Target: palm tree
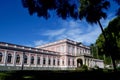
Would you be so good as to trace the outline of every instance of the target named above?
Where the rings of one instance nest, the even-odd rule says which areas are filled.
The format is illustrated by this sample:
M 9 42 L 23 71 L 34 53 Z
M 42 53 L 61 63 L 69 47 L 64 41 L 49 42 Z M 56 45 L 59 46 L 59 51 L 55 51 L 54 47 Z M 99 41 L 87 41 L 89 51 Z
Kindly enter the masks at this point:
M 85 18 L 87 22 L 91 24 L 96 23 L 94 24 L 99 24 L 100 27 L 104 37 L 105 41 L 106 44 L 110 43 L 109 42 L 103 29 L 102 25 L 100 21 L 100 19 L 104 18 L 105 19 L 107 17 L 106 12 L 102 11 L 105 10 L 107 10 L 109 8 L 110 4 L 108 1 L 102 0 L 80 0 L 79 14 L 79 18 L 81 19 Z M 113 64 L 114 70 L 116 71 L 115 59 L 114 58 L 108 49 L 107 45 L 106 47 L 106 52 L 110 54 Z

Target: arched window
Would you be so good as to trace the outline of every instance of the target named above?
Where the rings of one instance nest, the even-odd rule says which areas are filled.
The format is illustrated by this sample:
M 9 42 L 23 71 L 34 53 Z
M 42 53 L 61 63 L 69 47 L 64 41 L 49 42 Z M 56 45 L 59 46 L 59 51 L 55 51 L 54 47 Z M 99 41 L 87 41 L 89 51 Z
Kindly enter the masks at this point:
M 34 56 L 31 56 L 31 64 L 34 64 Z
M 3 56 L 1 52 L 0 53 L 0 62 L 2 62 L 2 58 Z
M 44 57 L 43 59 L 43 65 L 47 64 L 46 63 L 46 59 Z
M 53 65 L 55 65 L 55 59 L 53 59 Z
M 19 63 L 20 61 L 20 55 L 18 53 L 16 56 L 16 63 Z
M 51 63 L 50 57 L 48 60 L 48 65 L 52 64 Z
M 27 64 L 27 55 L 24 55 L 24 63 Z
M 37 57 L 37 64 L 40 64 L 40 57 Z
M 12 55 L 9 53 L 7 57 L 7 63 L 11 63 L 12 59 Z

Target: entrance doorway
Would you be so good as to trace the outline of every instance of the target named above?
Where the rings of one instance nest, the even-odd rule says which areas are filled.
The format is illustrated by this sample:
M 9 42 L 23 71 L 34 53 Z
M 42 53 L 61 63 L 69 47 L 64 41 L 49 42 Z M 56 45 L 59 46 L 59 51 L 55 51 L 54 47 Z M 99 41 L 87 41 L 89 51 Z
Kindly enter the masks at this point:
M 83 66 L 83 60 L 81 59 L 77 59 L 77 67 L 79 67 Z

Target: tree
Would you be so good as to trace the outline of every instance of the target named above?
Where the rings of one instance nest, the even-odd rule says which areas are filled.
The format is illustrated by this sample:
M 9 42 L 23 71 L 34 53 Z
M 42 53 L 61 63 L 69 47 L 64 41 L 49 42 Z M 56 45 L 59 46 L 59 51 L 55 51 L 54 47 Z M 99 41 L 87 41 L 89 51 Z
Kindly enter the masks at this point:
M 87 22 L 93 24 L 94 23 L 98 23 L 103 33 L 105 40 L 106 38 L 106 36 L 103 30 L 103 28 L 101 24 L 100 19 L 103 18 L 105 19 L 107 16 L 105 12 L 104 13 L 103 9 L 108 9 L 110 5 L 108 1 L 102 0 L 95 0 L 97 1 L 89 0 L 80 0 L 81 6 L 80 4 L 79 18 L 81 19 L 85 18 Z
M 114 71 L 116 71 L 115 56 L 114 58 L 113 51 L 112 53 L 109 46 L 108 46 L 110 43 L 109 38 L 107 38 L 106 33 L 105 33 L 101 24 L 100 19 L 103 18 L 105 19 L 107 16 L 105 12 L 104 11 L 104 10 L 109 8 L 110 4 L 108 1 L 104 0 L 94 0 L 96 1 L 92 0 L 80 0 L 81 6 L 80 4 L 80 8 L 79 15 L 80 13 L 79 18 L 81 19 L 85 18 L 87 22 L 88 22 L 92 24 L 94 23 L 98 23 L 100 27 L 103 34 L 103 38 L 104 36 L 106 46 L 104 47 L 106 52 L 106 53 L 110 55 L 113 63 Z M 116 46 L 112 47 L 115 48 L 115 47 Z
M 90 47 L 92 56 L 95 58 L 99 58 L 98 55 L 98 49 L 96 45 L 95 44 L 91 44 Z
M 109 44 L 105 44 L 105 41 L 103 37 L 103 34 L 100 34 L 100 35 L 96 41 L 96 45 L 98 46 L 98 51 L 99 49 L 98 53 L 101 54 L 106 54 L 106 56 L 110 56 L 111 58 L 111 56 L 116 60 L 114 61 L 120 60 L 120 22 L 119 24 L 120 20 L 120 16 L 117 17 L 111 21 L 107 27 L 106 27 L 104 31 L 106 34 L 106 36 L 109 42 Z M 109 53 L 111 53 L 111 55 L 106 53 L 105 48 L 107 46 L 109 46 Z
M 37 13 L 38 18 L 39 17 L 43 17 L 47 19 L 50 17 L 50 11 L 54 10 L 58 16 L 63 18 L 64 19 L 68 18 L 66 17 L 71 17 L 75 19 L 77 18 L 78 13 L 76 9 L 76 6 L 75 1 L 71 0 L 46 0 L 48 1 L 44 0 L 22 0 L 23 6 L 26 8 L 28 8 L 29 14 L 32 15 L 35 13 Z

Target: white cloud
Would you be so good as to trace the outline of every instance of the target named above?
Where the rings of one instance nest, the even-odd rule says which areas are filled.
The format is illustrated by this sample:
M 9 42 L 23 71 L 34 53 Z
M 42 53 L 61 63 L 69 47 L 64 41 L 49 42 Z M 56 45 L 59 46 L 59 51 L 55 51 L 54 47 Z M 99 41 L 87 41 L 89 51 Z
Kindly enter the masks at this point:
M 47 41 L 39 40 L 33 42 L 35 46 L 39 46 L 47 43 Z
M 65 30 L 63 27 L 62 29 L 56 30 L 48 30 L 42 35 L 49 36 L 54 36 L 52 37 L 56 36 L 61 35 Z
M 94 43 L 101 32 L 101 31 L 99 27 L 100 26 L 95 26 L 97 27 L 93 27 L 91 31 L 88 33 L 86 33 L 82 35 L 80 35 L 81 37 L 80 38 L 81 42 L 88 44 Z
M 33 47 L 33 45 L 31 44 L 24 44 L 24 45 L 29 47 Z
M 61 27 L 60 29 L 48 30 L 46 30 L 43 34 L 42 32 L 42 36 L 47 36 L 48 40 L 51 41 L 55 41 L 61 39 L 67 38 L 75 41 L 85 43 L 83 44 L 90 45 L 92 43 L 94 43 L 100 34 L 101 32 L 101 30 L 98 24 L 94 24 L 92 25 L 88 24 L 84 19 L 83 21 L 77 20 L 78 21 L 70 20 L 61 20 L 60 22 L 59 20 L 59 25 L 57 25 Z M 108 18 L 104 20 L 103 18 L 101 21 L 101 25 L 102 23 L 103 27 L 106 27 L 107 26 L 109 22 L 113 17 L 112 16 L 114 15 L 110 14 L 112 15 L 108 16 Z M 39 44 L 44 43 L 44 41 L 42 42 L 43 41 L 39 41 L 34 44 L 36 44 L 41 43 Z
M 89 26 L 84 23 L 83 25 L 81 21 L 77 21 L 69 20 L 71 21 L 66 21 L 60 26 L 62 26 L 64 27 L 58 30 L 49 30 L 47 31 L 42 35 L 50 37 L 51 39 L 55 39 L 55 40 L 67 38 L 80 42 L 86 43 L 87 44 L 94 43 L 96 39 L 100 33 L 100 31 L 99 27 L 95 27 L 95 25 L 93 26 L 89 25 Z

